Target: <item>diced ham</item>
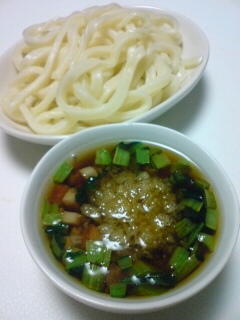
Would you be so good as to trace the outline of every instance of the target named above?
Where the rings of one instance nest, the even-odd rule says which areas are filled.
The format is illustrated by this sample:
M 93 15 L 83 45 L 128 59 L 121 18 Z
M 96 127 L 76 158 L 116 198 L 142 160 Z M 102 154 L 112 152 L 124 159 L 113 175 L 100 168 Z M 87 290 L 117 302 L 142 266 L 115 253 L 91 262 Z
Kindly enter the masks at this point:
M 79 170 L 78 170 L 71 172 L 67 179 L 67 182 L 70 187 L 81 187 L 85 181 L 85 179 L 82 175 Z
M 67 185 L 63 184 L 55 184 L 55 185 L 50 195 L 49 199 L 50 203 L 60 204 L 61 203 L 64 196 L 68 190 L 70 188 Z

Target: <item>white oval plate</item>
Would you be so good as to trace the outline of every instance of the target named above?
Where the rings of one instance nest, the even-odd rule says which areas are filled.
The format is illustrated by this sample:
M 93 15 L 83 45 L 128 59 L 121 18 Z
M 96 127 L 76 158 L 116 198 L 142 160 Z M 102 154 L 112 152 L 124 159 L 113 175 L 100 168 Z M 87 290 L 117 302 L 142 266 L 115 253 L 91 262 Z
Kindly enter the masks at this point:
M 149 122 L 164 113 L 185 97 L 196 85 L 201 78 L 207 64 L 209 56 L 209 44 L 205 35 L 199 27 L 191 20 L 175 12 L 160 8 L 144 6 L 138 8 L 153 10 L 160 14 L 168 15 L 176 19 L 179 24 L 179 29 L 183 37 L 183 47 L 182 58 L 188 58 L 202 56 L 204 61 L 196 68 L 192 69 L 188 80 L 183 87 L 172 96 L 152 109 L 139 116 L 132 119 L 127 122 Z M 25 127 L 15 123 L 5 116 L 0 105 L 0 126 L 6 133 L 23 140 L 35 143 L 49 145 L 53 145 L 70 135 L 63 135 L 53 136 L 36 134 Z M 0 72 L 1 76 L 0 83 L 0 94 L 1 94 L 16 74 L 11 58 L 11 53 L 15 46 L 15 45 L 7 50 L 0 58 Z

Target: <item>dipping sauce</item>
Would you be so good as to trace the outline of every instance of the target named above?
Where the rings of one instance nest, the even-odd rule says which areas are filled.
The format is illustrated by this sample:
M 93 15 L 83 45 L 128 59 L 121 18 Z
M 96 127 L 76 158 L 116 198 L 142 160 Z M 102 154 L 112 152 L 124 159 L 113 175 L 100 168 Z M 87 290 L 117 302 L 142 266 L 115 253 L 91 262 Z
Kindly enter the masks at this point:
M 85 155 L 79 155 L 62 164 L 53 177 L 53 185 L 47 190 L 42 213 L 42 223 L 54 256 L 64 267 L 68 273 L 80 280 L 82 284 L 93 290 L 109 294 L 113 297 L 144 296 L 161 294 L 174 287 L 194 271 L 214 249 L 219 214 L 215 197 L 210 185 L 196 167 L 186 159 L 172 151 L 141 142 L 121 142 L 114 146 L 102 147 Z

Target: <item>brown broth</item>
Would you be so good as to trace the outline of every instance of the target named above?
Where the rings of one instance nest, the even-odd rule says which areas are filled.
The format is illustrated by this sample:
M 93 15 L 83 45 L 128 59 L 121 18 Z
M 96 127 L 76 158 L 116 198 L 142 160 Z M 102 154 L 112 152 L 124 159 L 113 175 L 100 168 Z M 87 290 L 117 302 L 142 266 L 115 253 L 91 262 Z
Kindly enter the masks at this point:
M 112 265 L 116 266 L 119 258 L 126 256 L 131 256 L 133 263 L 140 260 L 149 265 L 151 265 L 152 271 L 162 273 L 169 272 L 169 261 L 175 249 L 182 244 L 182 239 L 177 239 L 175 230 L 173 230 L 169 233 L 163 234 L 162 239 L 173 236 L 173 240 L 168 243 L 161 246 L 161 240 L 156 241 L 154 239 L 156 236 L 156 230 L 150 230 L 149 235 L 153 237 L 153 240 L 143 241 L 140 245 L 134 242 L 131 243 L 129 239 L 134 239 L 133 235 L 130 236 L 126 243 L 126 248 L 121 244 L 118 248 L 111 246 L 112 251 L 110 269 Z M 95 241 L 103 241 L 103 235 L 105 235 L 103 231 L 104 227 L 99 227 L 104 224 L 104 219 L 95 219 L 84 216 L 82 226 L 70 226 L 71 232 L 75 231 L 77 235 L 80 235 L 79 239 L 86 236 L 84 234 L 90 225 L 101 229 L 101 237 L 99 239 L 95 229 L 95 234 L 92 240 Z M 89 166 L 96 167 L 94 161 L 96 150 L 91 150 L 90 152 L 76 155 L 70 160 L 74 167 L 73 171 L 77 171 L 82 168 Z M 161 147 L 164 153 L 170 160 L 172 164 L 184 159 L 189 161 L 191 166 L 191 179 L 202 179 L 207 180 L 201 171 L 188 159 L 170 150 Z M 150 175 L 151 180 L 156 179 L 157 182 L 168 180 L 169 172 L 169 168 L 162 169 L 160 173 L 152 172 L 152 169 L 147 166 L 144 170 Z M 204 255 L 204 261 L 185 279 L 176 284 L 178 286 L 183 284 L 194 276 L 195 276 L 198 271 L 202 269 L 211 255 L 211 253 L 207 252 Z M 127 296 L 133 297 L 137 295 L 142 296 L 142 293 L 136 289 L 137 285 L 131 284 L 127 291 Z M 130 277 L 132 274 L 127 269 L 117 274 L 117 280 L 113 280 L 112 284 L 119 281 L 125 277 Z M 169 224 L 170 228 L 183 218 L 178 212 L 174 215 L 174 220 Z M 117 223 L 116 233 L 121 233 L 124 224 Z M 164 288 L 150 294 L 160 294 L 168 290 L 172 290 L 172 288 Z M 118 179 L 121 174 L 125 174 L 126 169 L 116 169 Z M 169 197 L 171 200 L 175 195 L 168 191 L 168 193 L 162 193 L 165 198 Z M 54 186 L 51 186 L 46 193 L 47 199 L 53 192 Z M 109 246 L 109 240 L 117 243 L 117 237 L 113 240 L 105 238 L 105 244 Z M 105 288 L 102 292 L 109 293 L 110 285 L 106 286 L 104 281 Z M 143 229 L 148 228 L 150 224 L 146 224 L 147 219 L 143 221 L 144 224 Z M 85 244 L 77 246 L 79 250 L 85 250 Z M 214 231 L 215 242 L 220 229 L 218 221 L 218 226 L 216 236 Z M 72 274 L 79 280 L 82 276 Z M 104 146 L 108 149 L 112 149 L 114 146 Z M 137 221 L 141 227 L 141 219 Z M 142 233 L 137 228 L 138 235 Z M 145 213 L 150 212 L 148 207 Z M 171 206 L 168 202 L 166 206 L 167 207 Z M 132 179 L 132 175 L 129 175 L 129 179 Z M 153 245 L 154 240 L 156 242 L 156 246 Z M 130 231 L 131 231 L 130 224 L 128 226 Z M 108 204 L 106 200 L 105 208 Z M 108 180 L 108 184 L 112 181 Z M 171 220 L 173 214 L 171 212 Z M 112 228 L 111 224 L 108 228 Z M 79 233 L 77 229 L 81 229 Z M 146 287 L 150 287 L 148 283 Z M 111 179 L 114 179 L 114 174 Z M 71 237 L 68 232 L 68 237 Z M 71 247 L 74 244 L 70 243 Z M 146 181 L 150 184 L 149 180 Z M 152 198 L 155 199 L 156 195 Z M 60 202 L 60 208 L 62 205 Z M 147 248 L 144 248 L 145 244 Z M 152 248 L 148 248 L 152 245 Z M 64 183 L 66 184 L 67 179 Z

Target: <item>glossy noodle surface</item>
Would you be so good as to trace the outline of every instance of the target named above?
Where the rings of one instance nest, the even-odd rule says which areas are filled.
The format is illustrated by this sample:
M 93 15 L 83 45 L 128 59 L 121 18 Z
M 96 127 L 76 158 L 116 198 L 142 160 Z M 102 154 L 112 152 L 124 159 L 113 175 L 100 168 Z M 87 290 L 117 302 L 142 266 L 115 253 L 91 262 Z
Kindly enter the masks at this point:
M 188 77 L 187 69 L 196 67 L 201 61 L 201 57 L 184 61 L 181 56 L 183 44 L 177 21 L 172 17 L 158 14 L 148 10 L 133 8 L 124 8 L 115 4 L 105 6 L 93 7 L 80 12 L 75 12 L 67 17 L 55 19 L 36 25 L 31 26 L 23 31 L 23 40 L 17 47 L 13 54 L 13 60 L 17 73 L 15 80 L 11 83 L 3 98 L 2 103 L 5 114 L 15 122 L 26 126 L 36 133 L 43 135 L 55 135 L 70 134 L 95 125 L 127 121 L 142 114 L 157 105 L 171 96 L 183 86 Z

